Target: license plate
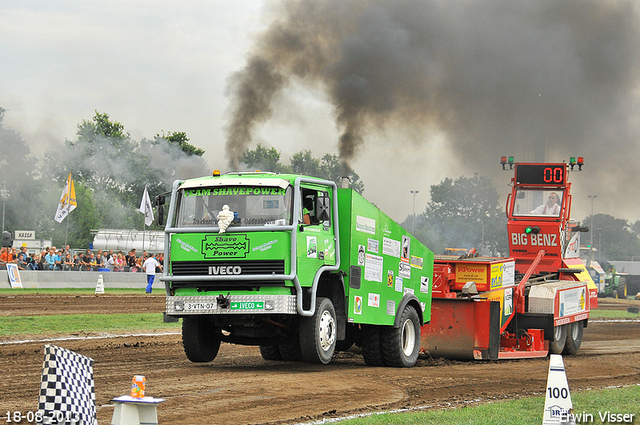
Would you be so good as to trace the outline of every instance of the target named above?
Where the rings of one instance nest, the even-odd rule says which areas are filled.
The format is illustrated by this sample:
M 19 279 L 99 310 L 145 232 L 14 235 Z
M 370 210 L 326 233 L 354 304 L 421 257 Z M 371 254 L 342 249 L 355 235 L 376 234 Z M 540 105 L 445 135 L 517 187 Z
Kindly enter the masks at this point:
M 184 310 L 187 311 L 194 311 L 211 310 L 216 309 L 217 306 L 216 303 L 208 302 L 189 302 L 184 304 Z
M 230 307 L 231 310 L 263 310 L 264 308 L 264 302 L 260 301 L 261 302 L 231 302 Z

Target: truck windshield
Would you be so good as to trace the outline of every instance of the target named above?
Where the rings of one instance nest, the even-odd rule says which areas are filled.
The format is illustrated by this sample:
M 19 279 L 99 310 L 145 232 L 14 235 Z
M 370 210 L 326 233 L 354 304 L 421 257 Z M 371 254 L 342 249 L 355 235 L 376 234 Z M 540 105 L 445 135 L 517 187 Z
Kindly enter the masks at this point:
M 234 186 L 222 187 L 218 186 L 209 188 L 203 187 L 182 189 L 180 192 L 179 203 L 177 211 L 176 227 L 210 227 L 218 225 L 218 214 L 222 211 L 224 206 L 227 205 L 234 218 L 230 226 L 259 226 L 290 225 L 292 221 L 292 202 L 293 190 L 291 186 L 286 189 L 275 187 Z
M 516 192 L 516 197 L 513 209 L 513 216 L 544 216 L 559 217 L 561 212 L 563 196 L 563 190 L 519 189 Z

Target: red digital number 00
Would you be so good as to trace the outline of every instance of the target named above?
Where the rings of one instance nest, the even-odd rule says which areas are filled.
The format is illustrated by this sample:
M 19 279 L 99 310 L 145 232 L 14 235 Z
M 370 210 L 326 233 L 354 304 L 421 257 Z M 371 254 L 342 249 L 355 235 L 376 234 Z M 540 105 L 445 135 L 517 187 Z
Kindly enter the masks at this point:
M 563 170 L 561 167 L 557 167 L 553 168 L 549 167 L 544 169 L 543 174 L 543 179 L 545 183 L 563 183 Z

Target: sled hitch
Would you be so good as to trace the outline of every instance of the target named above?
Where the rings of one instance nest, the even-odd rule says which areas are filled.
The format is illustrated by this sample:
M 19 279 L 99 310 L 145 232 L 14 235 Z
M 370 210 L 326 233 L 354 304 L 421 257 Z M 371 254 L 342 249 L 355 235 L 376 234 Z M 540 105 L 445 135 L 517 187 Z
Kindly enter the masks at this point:
M 222 294 L 219 295 L 216 299 L 217 303 L 220 308 L 225 309 L 229 308 L 230 304 L 230 292 L 228 292 L 226 297 Z

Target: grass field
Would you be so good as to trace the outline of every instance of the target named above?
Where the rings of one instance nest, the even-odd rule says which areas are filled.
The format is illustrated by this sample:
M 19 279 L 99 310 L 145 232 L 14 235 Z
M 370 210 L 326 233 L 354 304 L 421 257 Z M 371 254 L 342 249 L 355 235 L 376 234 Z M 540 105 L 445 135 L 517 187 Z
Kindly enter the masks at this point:
M 179 322 L 173 323 L 164 323 L 161 313 L 137 313 L 135 314 L 87 314 L 40 316 L 8 316 L 0 317 L 0 337 L 23 334 L 36 335 L 67 334 L 73 334 L 81 332 L 102 332 L 133 331 L 157 329 L 179 329 L 181 325 Z
M 444 410 L 430 410 L 393 413 L 374 414 L 370 416 L 351 419 L 341 422 L 342 425 L 383 425 L 392 424 L 397 425 L 452 424 L 485 425 L 503 424 L 526 425 L 537 425 L 542 424 L 545 400 L 543 396 L 537 396 L 515 400 L 494 402 Z M 584 423 L 593 423 L 602 424 L 624 422 L 621 420 L 611 421 L 603 420 L 607 413 L 618 414 L 627 414 L 628 423 L 640 424 L 640 384 L 629 387 L 587 391 L 572 393 L 571 397 L 577 424 Z M 617 416 L 613 419 L 625 419 Z
M 38 294 L 60 294 L 83 295 L 95 295 L 95 288 L 0 288 L 0 296 L 5 295 L 15 295 Z M 140 295 L 141 291 L 139 288 L 108 288 L 108 293 L 118 295 L 127 295 L 131 294 Z

